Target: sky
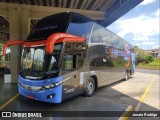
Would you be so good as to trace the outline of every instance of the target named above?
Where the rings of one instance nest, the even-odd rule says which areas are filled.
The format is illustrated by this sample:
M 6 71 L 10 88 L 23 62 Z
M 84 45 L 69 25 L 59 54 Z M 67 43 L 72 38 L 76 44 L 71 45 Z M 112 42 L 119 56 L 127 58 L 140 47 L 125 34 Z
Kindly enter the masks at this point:
M 130 11 L 126 14 L 110 25 L 106 28 L 108 29 L 114 33 L 119 35 L 119 36 L 123 38 L 129 42 L 133 45 L 145 50 L 154 49 L 160 48 L 160 8 L 160 0 L 144 0 L 144 1 Z

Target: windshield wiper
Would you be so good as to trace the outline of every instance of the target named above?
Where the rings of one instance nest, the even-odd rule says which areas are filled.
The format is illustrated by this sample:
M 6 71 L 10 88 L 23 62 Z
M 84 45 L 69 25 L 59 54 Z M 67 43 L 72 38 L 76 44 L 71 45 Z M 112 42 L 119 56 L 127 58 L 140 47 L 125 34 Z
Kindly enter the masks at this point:
M 26 69 L 22 71 L 24 75 L 28 75 L 26 76 L 31 75 L 31 70 L 27 69 L 29 70 Z

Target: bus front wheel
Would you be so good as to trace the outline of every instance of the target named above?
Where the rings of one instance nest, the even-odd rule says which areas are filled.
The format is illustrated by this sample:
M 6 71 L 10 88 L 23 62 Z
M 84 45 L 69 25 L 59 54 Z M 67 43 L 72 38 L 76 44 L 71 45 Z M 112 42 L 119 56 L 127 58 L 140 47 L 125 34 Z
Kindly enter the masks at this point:
M 91 97 L 95 91 L 95 82 L 93 78 L 91 77 L 88 81 L 88 82 L 86 86 L 84 95 L 87 97 Z

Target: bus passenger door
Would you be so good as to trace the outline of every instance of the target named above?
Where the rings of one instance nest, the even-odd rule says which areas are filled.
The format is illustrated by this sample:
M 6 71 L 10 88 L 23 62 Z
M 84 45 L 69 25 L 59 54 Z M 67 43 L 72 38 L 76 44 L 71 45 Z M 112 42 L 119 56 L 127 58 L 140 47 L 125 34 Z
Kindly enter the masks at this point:
M 63 100 L 73 96 L 76 95 L 77 83 L 78 76 L 77 67 L 77 54 L 73 51 L 72 46 L 73 48 L 73 44 L 70 43 L 69 45 L 69 43 L 65 45 L 65 48 L 63 57 L 62 62 L 63 60 L 63 69 L 62 67 L 63 71 L 63 88 L 62 92 L 63 92 L 62 96 Z

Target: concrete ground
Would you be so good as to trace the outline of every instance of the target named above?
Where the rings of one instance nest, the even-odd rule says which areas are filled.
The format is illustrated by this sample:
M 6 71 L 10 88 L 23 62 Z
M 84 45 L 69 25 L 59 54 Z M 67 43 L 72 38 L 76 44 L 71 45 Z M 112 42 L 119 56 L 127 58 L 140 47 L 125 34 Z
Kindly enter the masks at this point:
M 21 96 L 19 95 L 12 100 L 6 105 L 5 105 L 7 100 L 8 100 L 17 94 L 17 85 L 15 84 L 3 84 L 1 78 L 0 87 L 0 105 L 1 111 L 62 111 L 116 111 L 123 111 L 130 105 L 134 106 L 133 107 L 134 111 L 160 111 L 160 84 L 159 71 L 154 71 L 148 70 L 138 69 L 136 73 L 128 81 L 124 81 L 122 80 L 107 86 L 98 89 L 96 93 L 92 97 L 88 97 L 78 96 L 63 102 L 62 104 L 52 104 L 35 101 L 29 99 Z M 155 118 L 151 117 L 130 117 L 129 120 L 152 120 L 156 119 L 159 120 L 160 118 L 156 117 Z M 106 118 L 104 117 L 86 117 L 88 118 L 82 117 L 77 117 L 76 119 L 80 120 L 87 119 L 95 120 L 102 119 L 106 120 Z M 46 120 L 49 119 L 55 119 L 53 120 L 59 119 L 63 120 L 64 119 L 71 120 L 75 120 L 75 117 L 65 117 L 61 118 L 41 118 Z M 107 117 L 107 119 L 114 120 L 120 119 L 116 117 Z

